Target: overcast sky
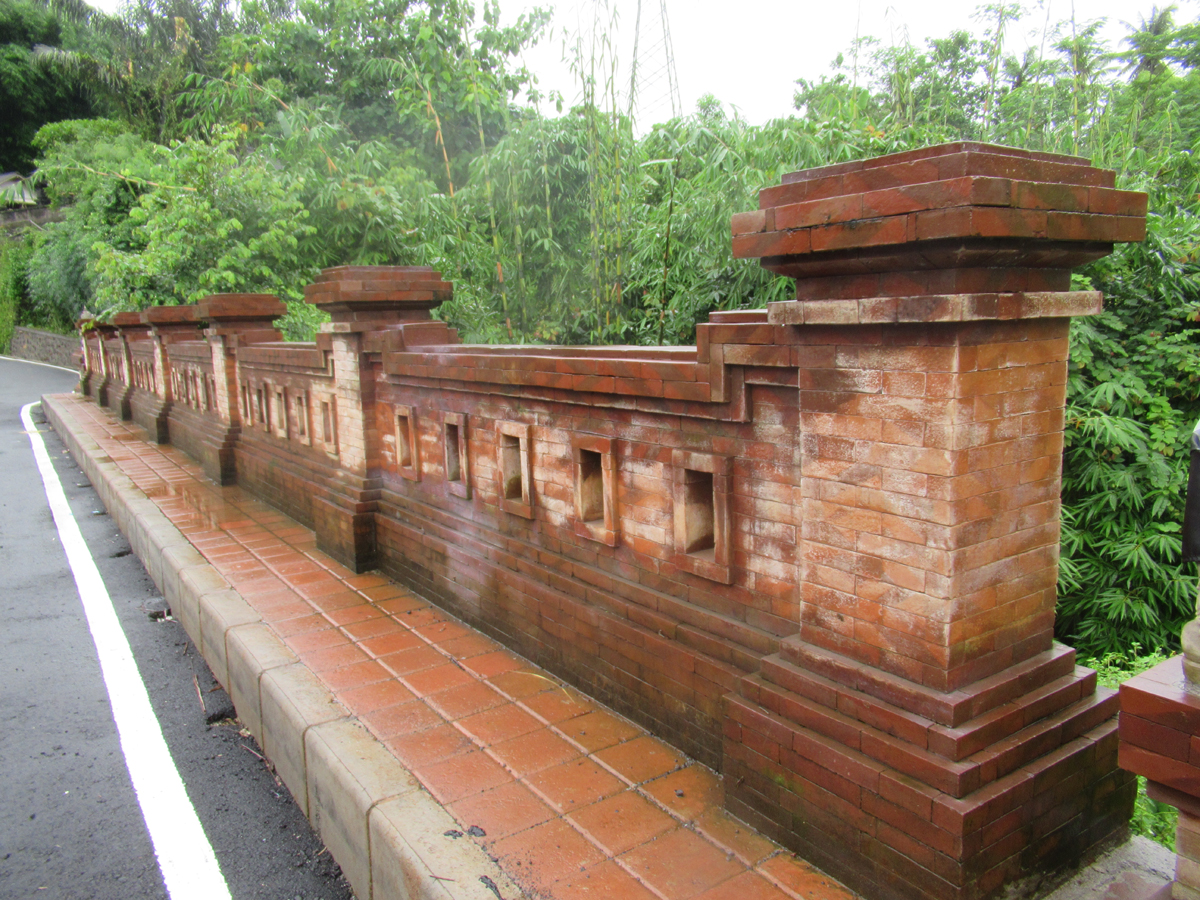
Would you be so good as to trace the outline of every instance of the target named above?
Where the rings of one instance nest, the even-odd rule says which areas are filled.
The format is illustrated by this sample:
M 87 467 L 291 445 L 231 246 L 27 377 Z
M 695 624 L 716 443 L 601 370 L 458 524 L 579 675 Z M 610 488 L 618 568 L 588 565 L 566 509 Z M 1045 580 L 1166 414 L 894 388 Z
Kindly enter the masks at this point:
M 791 113 L 795 79 L 802 78 L 812 81 L 830 72 L 830 64 L 838 53 L 848 49 L 857 35 L 876 37 L 885 44 L 907 40 L 920 47 L 928 37 L 942 37 L 959 28 L 982 33 L 983 26 L 972 19 L 977 3 L 940 0 L 789 0 L 665 0 L 682 103 L 686 111 L 694 110 L 697 99 L 710 93 L 726 104 L 737 107 L 748 121 L 756 124 Z M 1050 25 L 1074 17 L 1077 24 L 1106 18 L 1104 35 L 1112 46 L 1128 33 L 1122 21 L 1135 25 L 1152 13 L 1152 0 L 1025 0 L 1026 16 L 1007 36 L 1006 49 L 1015 53 L 1042 44 L 1048 10 Z M 569 102 L 578 91 L 568 68 L 561 63 L 563 30 L 572 33 L 591 22 L 595 0 L 561 0 L 555 5 L 555 38 L 530 52 L 526 60 L 545 88 L 560 89 Z M 638 0 L 607 0 L 619 18 L 623 59 L 630 57 Z M 1194 20 L 1200 5 L 1196 0 L 1179 0 L 1176 23 Z M 535 4 L 501 0 L 505 16 L 515 16 L 521 9 Z M 660 9 L 661 0 L 641 0 L 643 20 Z M 639 54 L 641 66 L 652 67 L 656 61 Z M 1054 41 L 1052 33 L 1046 40 L 1047 51 Z
M 698 99 L 708 93 L 736 108 L 753 124 L 790 113 L 796 78 L 815 80 L 828 72 L 832 59 L 850 46 L 856 35 L 877 37 L 884 43 L 909 41 L 921 47 L 928 37 L 943 37 L 955 28 L 970 28 L 981 34 L 982 26 L 971 19 L 977 3 L 926 0 L 665 0 L 683 111 L 692 111 Z M 554 35 L 527 53 L 526 64 L 539 76 L 541 89 L 560 91 L 569 105 L 578 95 L 578 85 L 563 57 L 563 38 L 590 30 L 599 1 L 603 21 L 615 16 L 618 29 L 617 51 L 621 64 L 621 84 L 626 85 L 640 0 L 500 0 L 504 18 L 511 20 L 529 7 L 540 5 L 555 8 Z M 1041 46 L 1048 11 L 1050 24 L 1073 18 L 1079 24 L 1106 18 L 1105 36 L 1113 47 L 1127 32 L 1123 21 L 1135 25 L 1152 12 L 1153 0 L 1026 0 L 1027 16 L 1007 36 L 1006 49 L 1019 54 L 1026 46 Z M 644 27 L 639 53 L 642 72 L 662 71 L 664 54 L 646 51 L 654 43 L 662 0 L 641 0 Z M 645 104 L 638 126 L 671 115 L 665 88 L 643 92 Z M 1177 0 L 1177 23 L 1195 19 L 1200 0 Z M 120 0 L 90 0 L 94 5 L 112 11 Z M 1045 36 L 1047 48 L 1053 43 L 1053 34 Z

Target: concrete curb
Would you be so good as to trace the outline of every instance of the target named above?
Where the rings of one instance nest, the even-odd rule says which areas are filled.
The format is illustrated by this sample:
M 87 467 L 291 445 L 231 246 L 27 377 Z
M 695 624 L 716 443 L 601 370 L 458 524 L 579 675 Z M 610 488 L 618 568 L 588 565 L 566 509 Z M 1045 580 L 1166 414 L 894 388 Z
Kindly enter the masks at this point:
M 61 403 L 49 396 L 41 398 L 45 415 L 97 491 L 103 503 L 219 681 L 226 688 L 243 724 L 251 732 L 347 877 L 358 900 L 496 900 L 487 878 L 506 900 L 525 896 L 482 849 L 470 841 L 449 839 L 444 833 L 458 827 L 454 819 L 365 727 L 348 712 L 190 542 L 79 426 Z

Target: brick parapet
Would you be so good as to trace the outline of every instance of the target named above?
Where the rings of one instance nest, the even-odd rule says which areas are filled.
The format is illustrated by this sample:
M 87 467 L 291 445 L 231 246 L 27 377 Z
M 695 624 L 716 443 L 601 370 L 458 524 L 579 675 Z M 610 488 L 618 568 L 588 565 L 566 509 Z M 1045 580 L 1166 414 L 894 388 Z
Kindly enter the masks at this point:
M 1034 270 L 1056 285 L 1076 259 L 1095 258 L 1134 227 L 1138 198 L 1107 193 L 1112 178 L 1081 163 L 972 145 L 793 178 L 764 202 L 793 206 L 798 183 L 845 198 L 858 177 L 911 199 L 957 188 L 906 188 L 922 170 L 962 164 L 970 170 L 945 178 L 1007 179 L 1010 201 L 1038 181 L 1037 196 L 1059 213 L 1094 189 L 1107 206 L 1074 237 L 1018 229 L 1006 237 L 980 231 L 971 210 L 957 233 L 960 254 L 917 233 L 879 251 L 879 228 L 793 222 L 780 235 L 808 229 L 809 247 L 764 263 L 826 282 L 770 309 L 712 314 L 690 348 L 467 347 L 428 311 L 450 288 L 432 270 L 344 268 L 324 273 L 307 295 L 333 316 L 314 344 L 246 343 L 208 330 L 208 344 L 158 340 L 166 364 L 211 374 L 232 354 L 241 428 L 230 444 L 237 481 L 315 529 L 321 548 L 357 570 L 376 565 L 725 772 L 729 806 L 873 896 L 971 898 L 989 895 L 1020 874 L 1057 862 L 1121 828 L 1132 800 L 1131 781 L 1116 770 L 1115 700 L 1052 639 L 1069 317 L 1099 311 L 1097 293 L 1035 290 Z M 970 283 L 980 268 L 1001 289 L 896 295 L 905 284 Z M 859 234 L 860 245 L 813 250 L 815 231 L 833 226 Z M 1031 206 L 1010 206 L 1003 221 L 1028 222 Z M 1073 189 L 1056 192 L 1037 180 L 1053 175 Z M 179 422 L 201 412 L 183 405 Z

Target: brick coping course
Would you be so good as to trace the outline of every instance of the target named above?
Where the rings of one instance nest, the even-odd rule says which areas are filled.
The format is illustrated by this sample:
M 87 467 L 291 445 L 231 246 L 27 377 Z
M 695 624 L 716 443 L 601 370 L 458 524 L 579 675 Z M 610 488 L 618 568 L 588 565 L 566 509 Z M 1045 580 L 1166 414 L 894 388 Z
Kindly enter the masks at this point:
M 43 397 L 45 412 L 97 489 L 121 528 L 289 789 L 347 875 L 358 897 L 494 898 L 493 884 L 505 900 L 521 895 L 559 900 L 600 896 L 625 900 L 849 900 L 855 894 L 725 812 L 721 777 L 376 572 L 357 575 L 316 549 L 314 533 L 238 488 L 217 486 L 180 450 L 146 442 L 138 429 L 76 394 Z

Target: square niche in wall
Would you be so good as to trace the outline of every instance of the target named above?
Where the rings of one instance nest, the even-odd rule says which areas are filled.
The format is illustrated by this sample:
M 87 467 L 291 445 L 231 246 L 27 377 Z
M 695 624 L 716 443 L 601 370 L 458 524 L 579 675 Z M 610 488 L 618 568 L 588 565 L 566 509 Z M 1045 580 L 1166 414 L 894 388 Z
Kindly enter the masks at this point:
M 410 480 L 420 481 L 418 434 L 415 411 L 410 407 L 397 405 L 395 409 L 395 423 L 394 428 L 396 465 L 400 475 Z
M 728 457 L 676 449 L 673 454 L 673 478 L 672 489 L 675 548 L 674 562 L 680 568 L 710 580 L 725 584 L 732 583 L 729 501 L 732 488 L 732 460 Z
M 532 519 L 532 473 L 530 449 L 531 426 L 514 422 L 498 421 L 496 434 L 498 485 L 501 508 L 512 514 Z
M 458 413 L 443 413 L 443 437 L 445 482 L 447 490 L 450 494 L 466 499 L 471 499 L 470 468 L 467 439 L 467 415 Z
M 311 446 L 311 413 L 309 407 L 309 392 L 302 390 L 295 390 L 293 394 L 293 405 L 295 429 L 296 436 L 302 444 Z
M 256 423 L 262 427 L 265 431 L 270 431 L 269 409 L 270 387 L 268 384 L 264 383 L 256 388 Z
M 328 455 L 334 458 L 338 457 L 336 398 L 332 393 L 314 390 L 312 396 L 314 421 L 312 429 L 313 441 L 314 446 L 325 451 Z
M 576 533 L 580 536 L 612 546 L 616 545 L 616 476 L 615 443 L 612 439 L 593 435 L 573 435 L 572 450 L 575 474 L 575 487 Z
M 288 440 L 288 391 L 283 385 L 272 385 L 272 391 L 274 402 L 271 417 L 272 431 L 275 436 L 283 440 Z

